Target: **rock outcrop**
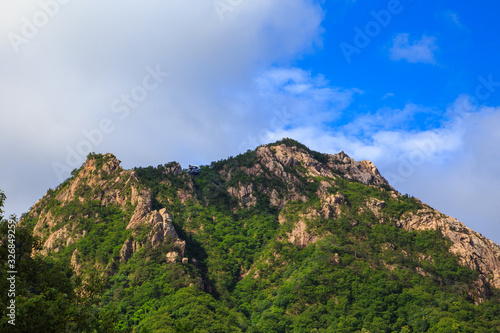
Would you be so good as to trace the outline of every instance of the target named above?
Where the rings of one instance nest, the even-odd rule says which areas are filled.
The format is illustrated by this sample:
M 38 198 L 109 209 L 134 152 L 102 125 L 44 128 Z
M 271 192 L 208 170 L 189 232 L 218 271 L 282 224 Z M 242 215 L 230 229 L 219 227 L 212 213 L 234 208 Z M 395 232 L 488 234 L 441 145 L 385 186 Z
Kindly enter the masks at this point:
M 291 232 L 287 234 L 289 242 L 293 243 L 299 247 L 304 247 L 310 244 L 319 241 L 320 237 L 313 235 L 309 232 L 306 224 L 303 220 L 299 220 L 295 225 L 295 226 Z
M 146 218 L 150 213 L 152 209 L 152 200 L 151 195 L 149 191 L 144 189 L 138 190 L 134 187 L 132 187 L 132 191 L 131 200 L 132 204 L 136 206 L 133 214 L 127 226 L 127 229 L 136 229 L 140 224 L 144 223 Z
M 253 184 L 246 185 L 242 185 L 241 183 L 236 187 L 229 187 L 228 189 L 228 193 L 232 196 L 236 198 L 241 206 L 249 207 L 253 206 L 257 203 L 257 199 L 253 194 Z
M 361 209 L 360 213 L 364 211 L 369 211 L 373 213 L 378 220 L 379 218 L 379 222 L 382 223 L 384 222 L 383 214 L 382 213 L 382 209 L 386 207 L 386 203 L 384 201 L 376 199 L 377 198 L 369 198 L 369 199 L 365 204 L 365 206 Z
M 72 179 L 60 185 L 56 196 L 51 198 L 53 190 L 49 192 L 31 208 L 30 214 L 38 220 L 34 228 L 34 234 L 42 239 L 43 243 L 41 253 L 46 253 L 58 250 L 59 245 L 66 246 L 80 238 L 85 236 L 85 231 L 75 234 L 75 227 L 79 222 L 78 218 L 74 216 L 62 216 L 55 214 L 52 205 L 56 205 L 62 208 L 69 206 L 75 199 L 80 202 L 100 201 L 102 206 L 113 205 L 125 210 L 127 202 L 134 201 L 131 195 L 139 185 L 136 174 L 131 170 L 123 170 L 120 166 L 120 162 L 113 154 L 106 154 L 99 159 L 89 158 Z M 20 224 L 24 223 L 22 218 Z
M 79 249 L 75 249 L 72 255 L 70 263 L 71 267 L 76 273 L 76 274 L 80 274 L 81 264 L 80 259 L 81 253 L 77 250 Z
M 293 175 L 285 171 L 285 166 L 289 165 L 292 157 L 294 165 L 296 163 L 292 156 L 288 157 L 284 157 L 284 152 L 279 151 L 277 154 L 277 149 L 272 149 L 273 147 L 270 148 L 264 145 L 258 148 L 256 152 L 259 161 L 264 167 L 266 169 L 275 176 L 284 181 L 290 184 L 299 184 L 300 180 Z M 284 149 L 288 149 L 291 153 L 292 149 L 283 145 Z M 297 151 L 296 155 L 302 155 L 303 153 Z
M 453 242 L 450 251 L 460 257 L 462 264 L 480 272 L 485 279 L 493 286 L 500 289 L 500 246 L 478 233 L 467 227 L 456 219 L 445 215 L 427 206 L 415 213 L 408 213 L 398 221 L 398 225 L 407 230 L 438 230 Z
M 133 254 L 134 253 L 140 248 L 140 244 L 131 237 L 124 243 L 120 251 L 120 262 L 127 262 Z
M 321 163 L 305 150 L 281 144 L 276 146 L 263 146 L 258 148 L 256 153 L 265 169 L 284 180 L 290 187 L 292 193 L 300 183 L 299 179 L 287 172 L 287 168 L 301 166 L 300 171 L 304 176 L 321 177 L 325 179 L 333 179 L 340 177 L 351 180 L 355 180 L 370 186 L 383 186 L 391 191 L 391 197 L 396 198 L 400 196 L 381 175 L 373 163 L 366 160 L 358 162 L 353 159 L 343 152 L 333 155 L 327 155 L 327 163 Z M 482 236 L 455 219 L 444 215 L 428 206 L 416 213 L 410 213 L 397 222 L 399 226 L 409 230 L 440 230 L 453 244 L 449 251 L 461 257 L 461 263 L 481 273 L 481 278 L 477 285 L 484 285 L 483 280 L 495 287 L 500 289 L 500 246 Z M 333 194 L 328 191 L 331 185 L 328 181 L 321 181 L 317 191 L 321 204 L 321 210 L 310 213 L 322 216 L 327 219 L 339 217 L 342 213 L 341 206 L 346 202 L 342 194 Z M 288 240 L 302 247 L 319 240 L 317 236 L 312 235 L 303 217 L 295 225 L 293 230 L 288 234 Z M 383 210 L 386 206 L 386 202 L 371 197 L 361 209 L 360 213 L 364 211 L 371 212 L 383 223 Z M 271 205 L 283 207 L 287 200 L 279 200 L 278 193 L 271 192 Z M 254 173 L 258 173 L 260 168 L 248 168 Z M 487 294 L 486 290 L 481 294 Z
M 179 163 L 175 162 L 170 162 L 172 163 L 167 164 L 164 166 L 165 170 L 165 173 L 174 175 L 175 176 L 181 175 L 182 173 L 182 168 Z
M 172 218 L 171 214 L 167 212 L 168 211 L 164 208 L 159 211 L 154 211 L 150 214 L 148 223 L 151 227 L 151 230 L 149 238 L 151 239 L 151 245 L 154 247 L 158 246 L 167 236 L 175 239 L 179 238 L 177 234 L 172 223 Z
M 381 176 L 378 170 L 372 162 L 367 160 L 364 160 L 360 162 L 354 160 L 342 151 L 343 152 L 333 155 L 329 155 L 328 167 L 333 170 L 343 178 L 356 180 L 366 185 L 373 185 L 382 186 L 380 185 L 390 186 L 387 180 Z
M 328 219 L 340 217 L 341 213 L 341 206 L 345 201 L 345 197 L 341 194 L 331 194 L 320 197 L 322 204 L 322 208 L 321 212 L 324 217 Z
M 103 200 L 105 204 L 112 203 L 121 206 L 125 205 L 127 198 L 127 193 L 116 188 L 117 184 L 133 182 L 137 180 L 136 176 L 133 171 L 129 170 L 126 171 L 121 168 L 119 160 L 113 154 L 107 154 L 102 157 L 102 165 L 99 165 L 97 160 L 92 158 L 87 159 L 83 166 L 67 187 L 60 191 L 56 198 L 59 202 L 67 203 L 77 197 L 80 201 L 89 200 Z M 85 198 L 84 195 L 89 195 L 90 191 L 90 197 Z

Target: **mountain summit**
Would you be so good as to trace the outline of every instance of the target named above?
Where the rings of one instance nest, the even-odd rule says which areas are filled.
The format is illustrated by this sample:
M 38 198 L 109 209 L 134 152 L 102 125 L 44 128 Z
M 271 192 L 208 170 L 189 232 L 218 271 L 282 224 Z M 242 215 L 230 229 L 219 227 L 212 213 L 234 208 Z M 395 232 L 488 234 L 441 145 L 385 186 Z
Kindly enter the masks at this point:
M 455 219 L 439 212 L 415 198 L 397 192 L 370 161 L 355 161 L 343 152 L 334 155 L 318 153 L 291 139 L 285 139 L 200 168 L 200 175 L 191 175 L 175 162 L 152 167 L 124 170 L 114 155 L 90 154 L 84 165 L 55 190 L 51 190 L 22 217 L 19 226 L 32 231 L 42 244 L 35 253 L 68 264 L 74 272 L 72 279 L 88 280 L 93 276 L 101 277 L 105 286 L 99 308 L 117 312 L 115 330 L 141 332 L 165 331 L 252 332 L 368 331 L 373 332 L 446 332 L 440 328 L 453 327 L 467 331 L 496 331 L 498 325 L 500 277 L 500 247 Z

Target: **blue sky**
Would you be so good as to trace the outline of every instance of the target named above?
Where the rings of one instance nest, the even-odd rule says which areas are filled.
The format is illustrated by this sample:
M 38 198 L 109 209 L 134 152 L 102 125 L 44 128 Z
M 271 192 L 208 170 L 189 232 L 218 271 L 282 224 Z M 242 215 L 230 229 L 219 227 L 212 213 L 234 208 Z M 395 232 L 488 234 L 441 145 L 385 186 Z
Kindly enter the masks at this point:
M 400 13 L 391 15 L 388 25 L 380 28 L 380 33 L 370 39 L 370 43 L 357 54 L 350 56 L 351 61 L 347 66 L 343 52 L 339 52 L 339 44 L 343 42 L 354 45 L 355 32 L 353 28 L 358 27 L 364 32 L 369 22 L 377 22 L 371 13 L 379 13 L 383 10 L 387 11 L 387 1 L 367 2 L 352 1 L 341 5 L 329 2 L 325 10 L 323 47 L 312 55 L 296 62 L 297 66 L 325 75 L 336 85 L 357 87 L 366 92 L 371 107 L 382 105 L 398 106 L 407 102 L 424 103 L 442 109 L 455 99 L 458 93 L 473 94 L 478 83 L 477 76 L 499 73 L 496 58 L 500 45 L 495 17 L 500 8 L 498 2 L 480 1 L 472 5 L 463 1 L 401 1 L 397 8 Z M 424 59 L 412 63 L 404 59 L 397 61 L 391 59 L 391 49 L 394 44 L 394 39 L 401 34 L 409 34 L 409 45 L 420 41 L 426 36 L 431 40 L 426 49 L 436 48 L 431 51 L 434 62 L 430 64 Z M 500 94 L 495 94 L 485 103 L 489 105 L 498 105 Z M 392 93 L 396 97 L 389 100 L 379 101 L 387 93 Z
M 370 159 L 400 192 L 412 194 L 500 244 L 499 166 L 500 126 L 500 42 L 497 19 L 500 3 L 491 1 L 377 1 L 247 0 L 161 1 L 31 0 L 0 4 L 0 109 L 1 189 L 7 194 L 6 213 L 23 213 L 41 197 L 68 177 L 71 170 L 81 165 L 88 151 L 115 153 L 125 168 L 177 162 L 204 164 L 289 136 L 316 150 L 329 153 L 344 151 L 357 160 Z

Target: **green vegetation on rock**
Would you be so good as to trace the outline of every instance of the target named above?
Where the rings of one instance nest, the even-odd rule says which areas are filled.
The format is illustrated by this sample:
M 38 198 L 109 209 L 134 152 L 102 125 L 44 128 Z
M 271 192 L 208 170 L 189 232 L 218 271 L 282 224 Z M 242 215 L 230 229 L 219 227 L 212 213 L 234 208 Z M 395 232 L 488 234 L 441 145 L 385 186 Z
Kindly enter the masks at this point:
M 415 198 L 397 193 L 378 175 L 360 163 L 313 151 L 291 139 L 284 140 L 202 167 L 200 176 L 190 176 L 175 163 L 125 171 L 113 155 L 90 154 L 86 163 L 68 181 L 51 191 L 22 218 L 17 230 L 19 273 L 18 320 L 26 324 L 15 328 L 22 332 L 44 332 L 43 327 L 50 327 L 51 332 L 423 332 L 500 332 L 500 294 L 483 273 L 463 265 L 460 258 L 449 250 L 454 244 L 437 229 L 413 230 L 402 227 L 408 219 L 431 213 L 437 220 L 441 215 Z M 4 245 L 0 252 L 4 276 L 7 252 Z M 6 222 L 4 218 L 0 228 L 2 239 L 6 239 Z M 167 233 L 170 219 L 177 235 Z M 3 313 L 1 329 L 10 328 Z M 8 297 L 3 292 L 0 301 L 5 305 Z M 0 205 L 5 197 L 0 192 Z M 5 279 L 0 282 L 4 291 Z

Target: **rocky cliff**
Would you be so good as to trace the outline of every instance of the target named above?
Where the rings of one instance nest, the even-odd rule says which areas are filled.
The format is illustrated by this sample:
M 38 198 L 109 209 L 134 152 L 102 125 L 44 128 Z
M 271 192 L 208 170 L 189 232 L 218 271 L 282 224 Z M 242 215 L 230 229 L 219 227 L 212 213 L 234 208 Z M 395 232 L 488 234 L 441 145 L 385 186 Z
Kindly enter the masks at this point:
M 453 243 L 449 250 L 460 257 L 461 263 L 481 273 L 481 280 L 485 279 L 493 286 L 500 289 L 500 246 L 478 233 L 467 227 L 456 219 L 445 215 L 426 205 L 425 208 L 421 209 L 414 213 L 412 212 L 407 214 L 398 221 L 398 226 L 410 230 L 438 230 Z

